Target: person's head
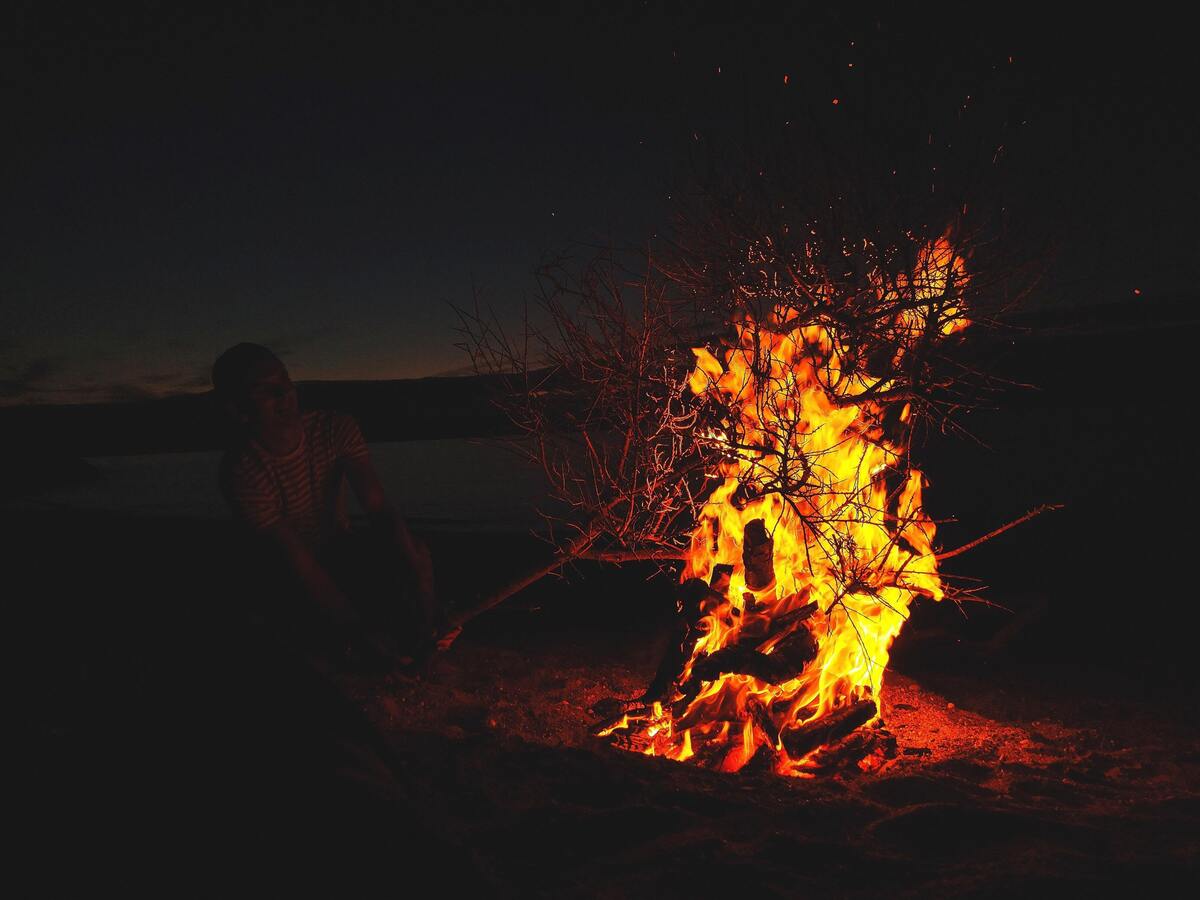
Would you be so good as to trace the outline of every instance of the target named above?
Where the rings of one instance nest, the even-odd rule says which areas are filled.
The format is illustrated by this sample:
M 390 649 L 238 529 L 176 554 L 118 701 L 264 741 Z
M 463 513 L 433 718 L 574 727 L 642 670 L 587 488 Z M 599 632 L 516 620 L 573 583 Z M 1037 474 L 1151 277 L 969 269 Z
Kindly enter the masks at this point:
M 232 417 L 252 435 L 261 436 L 277 434 L 294 427 L 299 421 L 299 410 L 295 388 L 283 363 L 267 348 L 253 343 L 240 343 L 222 353 L 213 366 L 212 379 L 215 395 Z

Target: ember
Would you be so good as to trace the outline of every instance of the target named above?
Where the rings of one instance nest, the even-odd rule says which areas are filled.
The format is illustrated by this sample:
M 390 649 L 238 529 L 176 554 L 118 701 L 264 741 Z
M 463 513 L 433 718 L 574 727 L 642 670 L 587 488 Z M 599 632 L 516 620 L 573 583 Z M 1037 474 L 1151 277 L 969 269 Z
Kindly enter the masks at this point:
M 744 314 L 735 322 L 735 337 L 716 353 L 698 347 L 687 387 L 716 424 L 697 435 L 714 460 L 707 477 L 719 481 L 701 508 L 686 557 L 678 599 L 682 622 L 678 651 L 665 661 L 642 706 L 600 732 L 619 736 L 618 744 L 640 752 L 737 771 L 765 748 L 779 774 L 804 775 L 812 751 L 875 720 L 889 649 L 917 595 L 940 601 L 944 595 L 932 546 L 935 528 L 922 506 L 923 475 L 908 462 L 913 406 L 897 374 L 920 364 L 918 352 L 967 325 L 960 293 L 968 281 L 961 256 L 945 236 L 921 248 L 911 269 L 891 276 L 869 273 L 872 295 L 857 301 L 885 314 L 865 347 L 853 343 L 826 302 L 814 301 L 802 277 L 786 285 L 767 273 L 776 267 L 769 242 L 750 250 L 749 269 L 761 266 L 761 279 L 742 282 Z

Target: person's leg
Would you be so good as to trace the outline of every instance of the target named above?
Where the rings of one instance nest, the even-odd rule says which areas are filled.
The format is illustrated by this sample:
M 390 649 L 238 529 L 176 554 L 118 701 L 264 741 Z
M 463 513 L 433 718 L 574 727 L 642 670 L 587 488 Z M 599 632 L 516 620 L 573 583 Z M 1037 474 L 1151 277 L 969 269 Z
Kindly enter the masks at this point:
M 232 592 L 239 614 L 267 639 L 278 645 L 284 645 L 293 650 L 306 651 L 313 642 L 318 640 L 321 630 L 293 575 L 278 556 L 258 537 L 246 534 L 236 541 L 230 573 L 236 573 L 236 589 Z
M 390 635 L 404 655 L 421 652 L 428 641 L 432 625 L 418 595 L 414 576 L 393 545 L 367 529 L 341 536 L 331 547 L 331 573 L 345 592 L 368 627 L 380 630 Z

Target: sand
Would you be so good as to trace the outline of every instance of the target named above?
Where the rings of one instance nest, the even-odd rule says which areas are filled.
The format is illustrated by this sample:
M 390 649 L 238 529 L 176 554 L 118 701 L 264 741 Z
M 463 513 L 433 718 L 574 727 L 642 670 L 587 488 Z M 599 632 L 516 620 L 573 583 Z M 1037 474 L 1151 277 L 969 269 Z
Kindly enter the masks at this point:
M 426 676 L 320 672 L 281 646 L 248 602 L 236 545 L 221 523 L 49 511 L 3 517 L 11 591 L 22 614 L 21 666 L 33 704 L 31 779 L 37 801 L 22 822 L 47 889 L 86 884 L 162 890 L 315 887 L 323 875 L 335 894 L 369 883 L 389 893 L 557 897 L 1088 896 L 1133 889 L 1155 895 L 1196 878 L 1200 822 L 1200 719 L 1186 668 L 1046 656 L 1044 639 L 1004 642 L 940 609 L 920 614 L 898 642 L 884 696 L 884 724 L 896 752 L 874 771 L 838 766 L 811 780 L 783 779 L 756 766 L 732 776 L 619 751 L 589 736 L 598 699 L 638 694 L 654 670 L 672 616 L 670 579 L 647 569 L 586 569 L 547 582 L 471 624 Z M 442 568 L 444 593 L 466 603 L 535 553 L 521 538 L 430 534 L 436 558 L 470 561 Z

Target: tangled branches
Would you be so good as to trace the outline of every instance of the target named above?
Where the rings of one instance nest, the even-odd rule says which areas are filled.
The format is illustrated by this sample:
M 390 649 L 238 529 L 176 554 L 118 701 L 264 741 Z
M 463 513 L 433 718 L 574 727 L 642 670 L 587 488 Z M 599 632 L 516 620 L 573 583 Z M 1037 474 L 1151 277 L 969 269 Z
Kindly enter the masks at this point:
M 505 375 L 510 391 L 498 400 L 522 435 L 514 445 L 545 472 L 555 506 L 545 513 L 556 544 L 576 556 L 589 552 L 677 555 L 696 508 L 707 462 L 705 447 L 692 439 L 702 415 L 698 404 L 688 391 L 685 377 L 692 364 L 687 335 L 694 325 L 672 291 L 673 285 L 650 264 L 633 271 L 619 255 L 609 251 L 593 258 L 577 276 L 563 262 L 542 269 L 538 281 L 539 291 L 516 334 L 510 334 L 494 314 L 479 307 L 459 311 L 464 347 L 477 371 Z
M 996 386 L 973 362 L 962 337 L 968 322 L 989 326 L 1021 299 L 1019 274 L 960 220 L 936 228 L 872 225 L 846 231 L 847 222 L 760 202 L 717 201 L 710 194 L 657 254 L 600 252 L 579 269 L 561 261 L 541 270 L 536 295 L 516 329 L 479 305 L 459 310 L 463 347 L 478 373 L 502 374 L 509 389 L 498 401 L 522 435 L 515 446 L 546 473 L 553 503 L 544 511 L 558 555 L 545 572 L 572 558 L 681 559 L 698 538 L 706 502 L 736 473 L 737 489 L 724 498 L 738 506 L 769 496 L 790 509 L 815 541 L 842 533 L 843 520 L 877 514 L 892 519 L 894 541 L 928 543 L 912 533 L 925 514 L 899 508 L 910 477 L 908 453 L 917 427 L 958 428 L 956 415 Z M 859 465 L 849 477 L 829 471 L 828 458 L 839 453 L 847 438 L 883 451 L 884 464 Z M 887 509 L 858 509 L 868 482 L 886 480 Z M 830 545 L 827 556 L 841 558 L 846 549 Z

